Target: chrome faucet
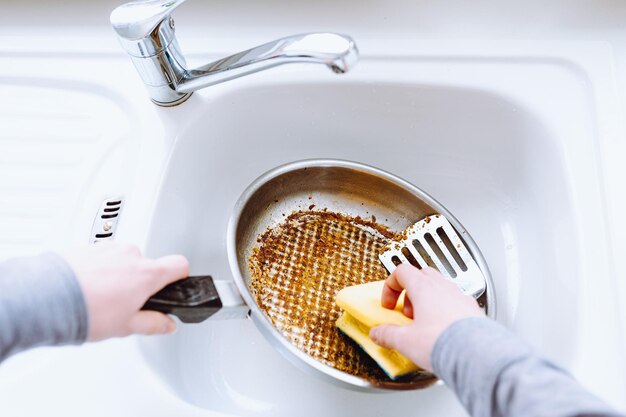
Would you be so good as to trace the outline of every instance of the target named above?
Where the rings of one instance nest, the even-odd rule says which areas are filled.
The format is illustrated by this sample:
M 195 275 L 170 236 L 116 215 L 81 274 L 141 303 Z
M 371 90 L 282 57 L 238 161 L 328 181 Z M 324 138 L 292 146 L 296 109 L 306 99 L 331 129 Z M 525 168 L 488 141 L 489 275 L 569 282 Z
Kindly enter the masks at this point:
M 304 62 L 325 64 L 336 73 L 346 73 L 358 62 L 358 51 L 355 43 L 350 37 L 332 33 L 311 33 L 292 36 L 276 40 L 216 61 L 194 69 L 187 69 L 185 60 L 175 36 L 175 28 L 171 13 L 186 0 L 140 0 L 121 5 L 112 11 L 110 19 L 123 47 L 128 53 L 147 88 L 152 101 L 161 106 L 175 106 L 185 101 L 196 90 L 279 65 Z

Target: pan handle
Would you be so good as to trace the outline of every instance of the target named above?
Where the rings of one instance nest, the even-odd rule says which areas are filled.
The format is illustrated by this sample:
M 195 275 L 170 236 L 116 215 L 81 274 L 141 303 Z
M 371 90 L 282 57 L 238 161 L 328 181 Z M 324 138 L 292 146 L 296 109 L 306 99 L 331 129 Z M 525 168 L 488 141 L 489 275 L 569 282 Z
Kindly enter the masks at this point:
M 141 310 L 153 310 L 176 316 L 184 323 L 200 323 L 224 308 L 224 310 L 235 310 L 238 314 L 221 314 L 226 318 L 244 318 L 248 311 L 242 300 L 240 304 L 232 307 L 223 305 L 216 283 L 211 276 L 191 276 L 169 284 L 148 299 Z M 223 288 L 224 284 L 220 282 L 219 286 Z

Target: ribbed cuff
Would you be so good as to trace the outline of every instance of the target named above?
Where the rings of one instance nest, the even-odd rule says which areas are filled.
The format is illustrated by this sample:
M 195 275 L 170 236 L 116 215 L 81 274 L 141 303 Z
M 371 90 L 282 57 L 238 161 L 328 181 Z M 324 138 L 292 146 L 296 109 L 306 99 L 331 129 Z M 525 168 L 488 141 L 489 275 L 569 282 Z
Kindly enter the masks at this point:
M 84 295 L 77 278 L 74 272 L 69 265 L 62 257 L 52 252 L 41 255 L 50 261 L 50 266 L 53 271 L 57 271 L 57 276 L 60 288 L 59 291 L 60 300 L 64 300 L 65 304 L 65 308 L 57 308 L 58 318 L 66 318 L 67 322 L 59 327 L 62 331 L 62 335 L 55 344 L 79 344 L 84 343 L 87 339 L 89 328 L 89 322 L 88 311 Z
M 73 271 L 64 259 L 53 253 L 46 253 L 38 256 L 13 259 L 0 263 L 0 361 L 12 354 L 31 347 L 47 345 L 80 344 L 86 340 L 88 333 L 88 311 L 82 291 Z
M 476 411 L 489 409 L 492 400 L 491 396 L 499 374 L 503 369 L 512 363 L 524 359 L 532 353 L 530 347 L 519 338 L 504 327 L 493 320 L 485 317 L 472 317 L 455 322 L 440 336 L 436 342 L 431 355 L 431 361 L 434 373 L 453 389 L 463 404 L 470 410 Z M 481 412 L 471 413 L 476 416 L 483 414 Z

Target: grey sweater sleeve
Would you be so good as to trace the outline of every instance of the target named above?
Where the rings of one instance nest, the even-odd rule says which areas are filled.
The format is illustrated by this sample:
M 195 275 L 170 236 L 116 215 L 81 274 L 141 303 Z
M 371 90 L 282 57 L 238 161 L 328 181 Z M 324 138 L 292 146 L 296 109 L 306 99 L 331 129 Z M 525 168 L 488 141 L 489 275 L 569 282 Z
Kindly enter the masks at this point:
M 501 325 L 488 318 L 469 318 L 454 323 L 437 340 L 431 356 L 431 361 L 435 372 L 447 385 L 453 389 L 462 403 L 473 417 L 522 417 L 545 416 L 555 417 L 578 416 L 624 416 L 585 390 L 565 371 L 552 363 L 533 354 L 529 346 Z
M 87 309 L 81 288 L 71 268 L 60 256 L 52 253 L 47 253 L 37 256 L 11 259 L 0 263 L 0 361 L 15 353 L 31 347 L 46 345 L 78 344 L 85 341 L 88 333 L 88 320 Z

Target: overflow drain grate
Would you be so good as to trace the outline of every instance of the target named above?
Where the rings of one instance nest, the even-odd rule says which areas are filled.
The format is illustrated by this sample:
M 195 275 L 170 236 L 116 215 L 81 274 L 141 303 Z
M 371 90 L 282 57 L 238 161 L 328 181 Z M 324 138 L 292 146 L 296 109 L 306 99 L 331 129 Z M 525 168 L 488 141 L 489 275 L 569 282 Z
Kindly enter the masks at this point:
M 104 200 L 101 205 L 93 224 L 90 237 L 91 244 L 106 240 L 113 240 L 118 221 L 123 207 L 123 199 L 121 198 L 112 198 Z

